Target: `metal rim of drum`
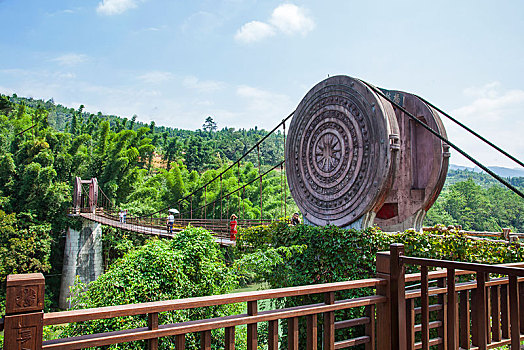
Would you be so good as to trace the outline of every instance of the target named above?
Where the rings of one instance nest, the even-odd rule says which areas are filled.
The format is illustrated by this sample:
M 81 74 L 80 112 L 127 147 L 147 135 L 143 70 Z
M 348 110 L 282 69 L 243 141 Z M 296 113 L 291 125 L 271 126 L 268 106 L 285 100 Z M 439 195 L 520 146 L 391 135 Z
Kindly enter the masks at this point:
M 390 123 L 396 123 L 392 108 L 384 108 L 385 101 L 359 81 L 347 76 L 333 76 L 319 83 L 310 90 L 298 105 L 291 123 L 286 148 L 286 172 L 291 193 L 295 201 L 307 220 L 316 225 L 332 224 L 343 227 L 349 225 L 374 208 L 384 192 L 383 188 L 390 175 L 390 153 L 388 136 L 391 129 Z

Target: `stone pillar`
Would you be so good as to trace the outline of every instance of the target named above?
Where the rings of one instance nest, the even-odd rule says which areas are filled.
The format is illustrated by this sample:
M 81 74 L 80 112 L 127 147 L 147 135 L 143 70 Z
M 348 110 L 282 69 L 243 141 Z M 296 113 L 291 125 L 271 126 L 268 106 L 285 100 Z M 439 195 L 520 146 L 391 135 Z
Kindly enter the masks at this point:
M 79 276 L 80 280 L 85 283 L 91 282 L 97 279 L 103 272 L 102 239 L 102 229 L 101 224 L 95 222 L 82 219 L 82 227 L 80 231 L 70 228 L 68 228 L 64 250 L 64 258 L 60 293 L 59 304 L 60 308 L 67 309 L 69 305 L 68 299 L 70 295 L 69 287 L 73 285 L 76 276 Z

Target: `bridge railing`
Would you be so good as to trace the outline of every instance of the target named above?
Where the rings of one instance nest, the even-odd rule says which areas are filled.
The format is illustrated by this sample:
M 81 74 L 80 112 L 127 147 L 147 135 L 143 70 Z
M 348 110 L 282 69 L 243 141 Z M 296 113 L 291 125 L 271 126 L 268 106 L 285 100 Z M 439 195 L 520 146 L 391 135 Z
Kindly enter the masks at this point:
M 513 350 L 520 348 L 524 313 L 523 264 L 489 265 L 407 257 L 403 255 L 403 245 L 393 244 L 389 252 L 377 253 L 377 277 L 369 279 L 184 299 L 48 313 L 43 313 L 44 279 L 41 274 L 9 275 L 7 283 L 6 315 L 4 320 L 6 348 L 51 349 L 76 349 L 145 340 L 150 349 L 156 349 L 160 337 L 175 336 L 176 349 L 185 349 L 186 334 L 198 332 L 202 349 L 211 349 L 211 329 L 225 329 L 225 335 L 221 342 L 225 349 L 235 349 L 235 327 L 246 325 L 248 349 L 257 349 L 257 324 L 268 322 L 268 349 L 279 349 L 279 322 L 287 322 L 287 349 L 319 349 L 321 340 L 323 349 L 340 349 L 362 344 L 368 349 L 427 349 L 435 344 L 440 349 L 484 349 L 507 345 Z M 121 330 L 61 339 L 43 340 L 43 326 L 96 320 L 137 315 L 147 315 L 147 327 Z M 204 319 L 172 324 L 159 324 L 159 313 L 230 304 L 245 303 L 247 312 L 219 318 Z M 284 298 L 322 294 L 324 302 L 280 309 L 259 311 L 258 300 Z M 364 326 L 363 335 L 349 339 L 335 338 L 336 330 Z M 366 288 L 367 297 L 337 300 L 337 293 Z M 362 308 L 365 312 L 355 319 L 340 320 L 340 310 Z M 305 319 L 305 344 L 299 344 L 299 321 Z M 406 265 L 420 266 L 421 273 L 405 274 Z M 438 269 L 430 272 L 430 266 Z M 469 280 L 474 275 L 477 280 Z
M 145 216 L 139 217 L 131 216 L 126 218 L 124 222 L 120 221 L 120 218 L 117 213 L 99 208 L 93 213 L 87 209 L 78 211 L 71 207 L 68 213 L 80 215 L 92 220 L 114 227 L 137 232 L 161 235 L 167 235 L 167 218 L 164 216 Z M 218 238 L 229 239 L 230 225 L 230 220 L 225 218 L 223 219 L 207 219 L 197 218 L 193 219 L 185 218 L 176 218 L 173 227 L 173 231 L 179 231 L 190 225 L 197 227 L 202 227 L 214 233 Z M 275 221 L 267 219 L 237 219 L 238 227 L 251 227 L 261 225 L 268 225 Z M 104 218 L 109 220 L 102 220 Z

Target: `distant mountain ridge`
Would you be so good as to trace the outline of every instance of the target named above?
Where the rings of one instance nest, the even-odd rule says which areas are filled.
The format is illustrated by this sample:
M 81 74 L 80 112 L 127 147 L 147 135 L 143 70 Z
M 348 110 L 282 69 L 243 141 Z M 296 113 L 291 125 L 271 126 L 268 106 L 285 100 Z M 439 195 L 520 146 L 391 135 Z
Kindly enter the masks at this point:
M 512 177 L 524 177 L 524 169 L 518 168 L 510 168 L 495 166 L 487 167 L 498 175 L 505 178 Z M 448 170 L 465 170 L 477 173 L 486 173 L 478 167 L 469 167 L 452 164 L 451 163 Z

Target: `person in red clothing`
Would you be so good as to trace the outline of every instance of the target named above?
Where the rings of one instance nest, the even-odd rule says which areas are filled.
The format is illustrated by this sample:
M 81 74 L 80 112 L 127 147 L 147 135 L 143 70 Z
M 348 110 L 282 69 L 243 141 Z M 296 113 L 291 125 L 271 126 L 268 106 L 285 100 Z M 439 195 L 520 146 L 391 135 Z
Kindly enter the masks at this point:
M 230 219 L 230 240 L 234 241 L 236 240 L 237 228 L 237 216 L 234 214 L 233 214 Z

